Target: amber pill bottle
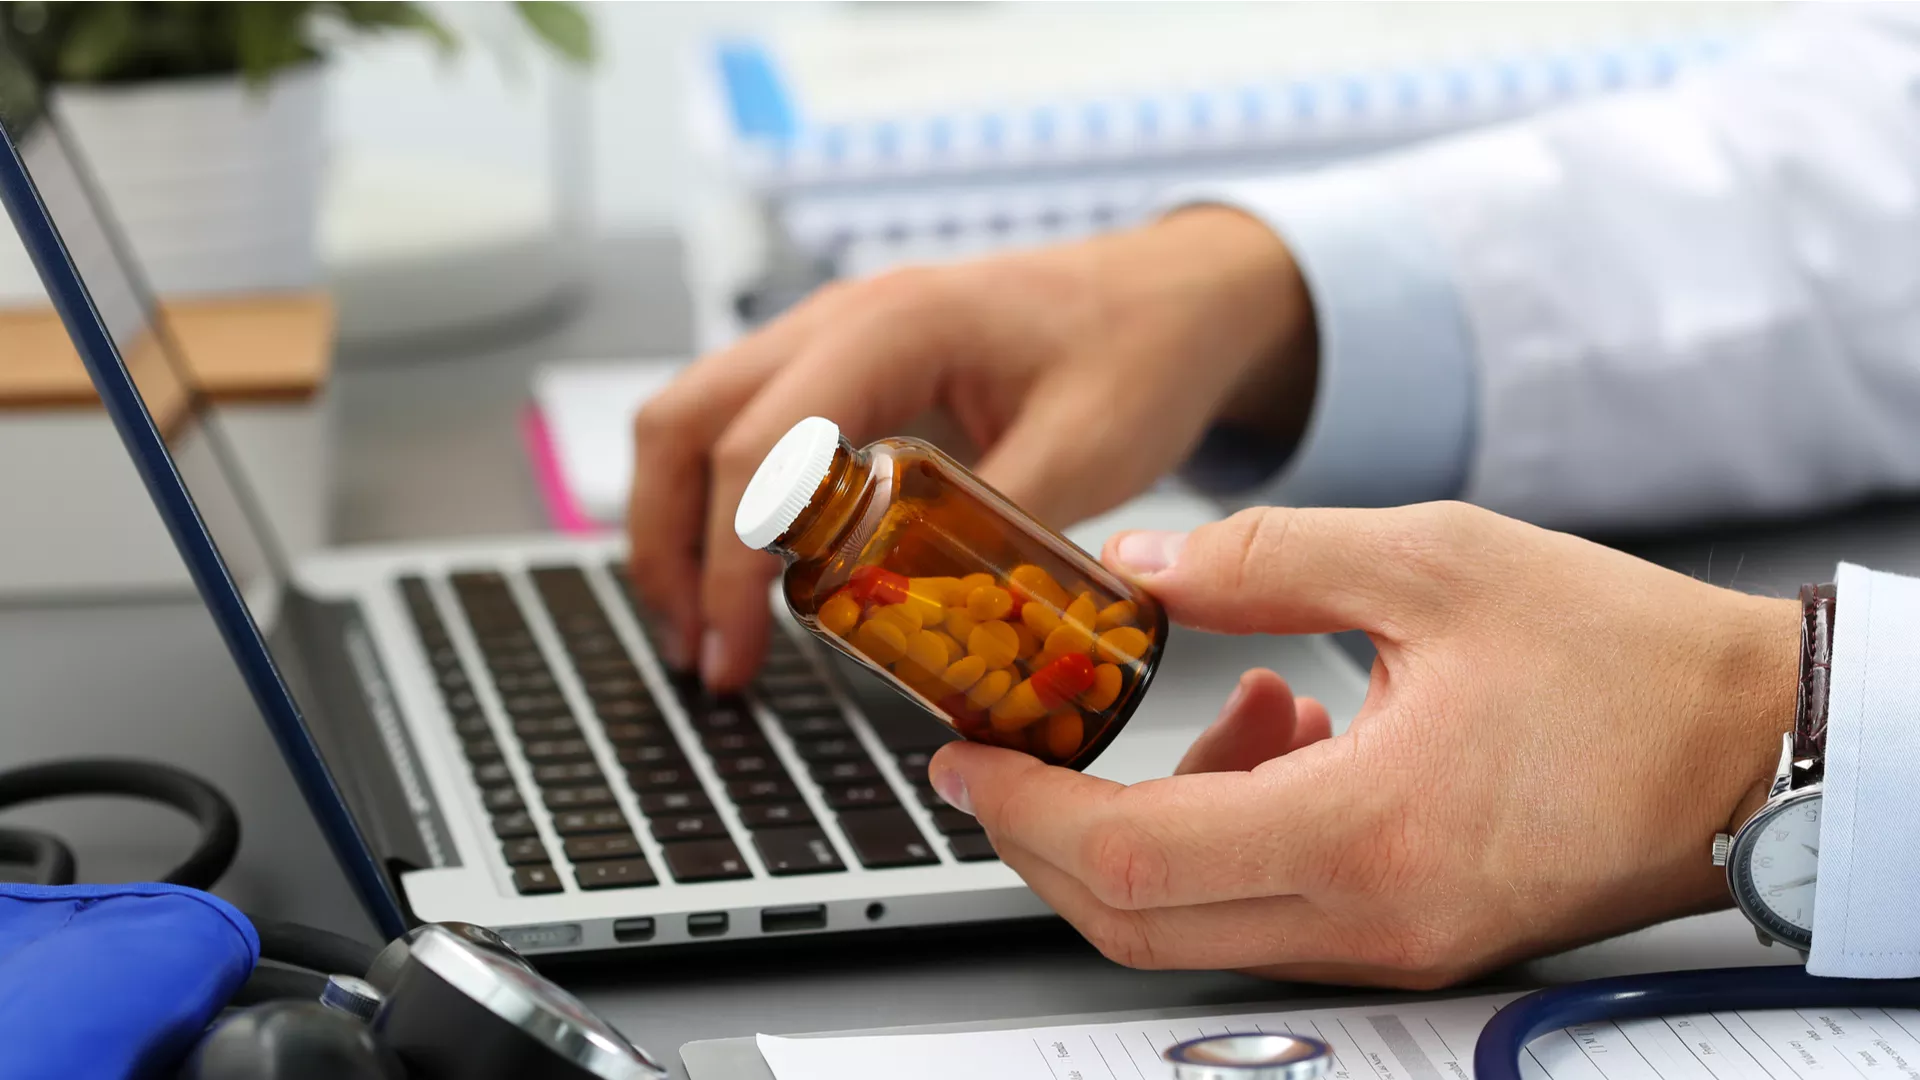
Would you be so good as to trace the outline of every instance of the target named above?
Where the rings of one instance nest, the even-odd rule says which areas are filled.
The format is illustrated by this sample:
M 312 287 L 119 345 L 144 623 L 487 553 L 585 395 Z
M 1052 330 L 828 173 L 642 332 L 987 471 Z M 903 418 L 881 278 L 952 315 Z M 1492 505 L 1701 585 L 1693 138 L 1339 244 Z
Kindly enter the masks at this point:
M 788 561 L 781 587 L 798 621 L 911 697 L 970 740 L 1017 749 L 1068 768 L 1085 768 L 1113 740 L 1144 696 L 1164 648 L 1168 623 L 1154 598 L 1109 572 L 1096 559 L 1027 515 L 937 448 L 920 440 L 889 437 L 854 450 L 831 421 L 816 417 L 801 421 L 776 444 L 751 481 L 737 511 L 735 529 L 744 544 L 778 553 Z

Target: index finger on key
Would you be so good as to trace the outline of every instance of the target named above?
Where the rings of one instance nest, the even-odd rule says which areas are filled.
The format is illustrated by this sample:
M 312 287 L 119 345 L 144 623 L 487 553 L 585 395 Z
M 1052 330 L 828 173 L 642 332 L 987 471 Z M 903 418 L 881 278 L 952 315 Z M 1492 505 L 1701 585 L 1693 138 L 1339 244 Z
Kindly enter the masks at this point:
M 1364 815 L 1354 812 L 1352 785 L 1337 784 L 1331 775 L 1343 755 L 1325 752 L 1323 742 L 1250 772 L 1183 775 L 1126 786 L 1046 764 L 1025 754 L 973 744 L 954 743 L 942 748 L 930 764 L 930 777 L 944 798 L 962 800 L 996 842 L 1004 838 L 1083 882 L 1102 903 L 1125 911 L 1301 893 L 1328 879 Z
M 776 370 L 805 342 L 822 304 L 818 296 L 799 309 L 731 347 L 703 356 L 636 413 L 633 426 L 633 471 L 628 502 L 629 573 L 647 604 L 667 619 L 659 640 L 674 667 L 687 668 L 693 665 L 700 628 L 698 583 L 706 516 L 709 456 L 719 435 Z

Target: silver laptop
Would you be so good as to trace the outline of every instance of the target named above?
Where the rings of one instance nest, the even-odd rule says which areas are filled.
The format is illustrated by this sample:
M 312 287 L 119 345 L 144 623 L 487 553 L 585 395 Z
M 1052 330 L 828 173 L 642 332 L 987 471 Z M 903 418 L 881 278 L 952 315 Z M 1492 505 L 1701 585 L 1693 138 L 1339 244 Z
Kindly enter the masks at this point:
M 650 642 L 645 607 L 626 585 L 620 544 L 544 538 L 339 550 L 291 561 L 281 552 L 220 415 L 192 391 L 137 272 L 56 123 L 15 117 L 6 124 L 0 194 L 175 541 L 334 851 L 381 930 L 395 936 L 415 921 L 465 920 L 496 928 L 528 954 L 643 948 L 1041 917 L 1047 910 L 1001 862 L 970 817 L 941 805 L 926 781 L 926 760 L 952 733 L 916 705 L 808 638 L 782 611 L 765 666 L 745 693 L 717 696 L 662 664 Z M 1345 718 L 1365 693 L 1363 671 L 1325 639 L 1232 639 L 1175 633 L 1150 700 L 1091 771 L 1126 781 L 1167 774 L 1249 665 L 1271 665 Z M 1188 527 L 1212 515 L 1206 503 L 1168 490 L 1075 532 L 1088 547 L 1117 525 Z

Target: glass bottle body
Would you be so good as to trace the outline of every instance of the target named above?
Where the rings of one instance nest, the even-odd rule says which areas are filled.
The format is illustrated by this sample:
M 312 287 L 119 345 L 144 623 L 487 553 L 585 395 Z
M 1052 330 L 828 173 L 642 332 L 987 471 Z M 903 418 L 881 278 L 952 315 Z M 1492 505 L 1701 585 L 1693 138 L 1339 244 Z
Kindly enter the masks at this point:
M 1117 734 L 1143 697 L 1163 650 L 1167 626 L 1163 609 L 1150 595 L 1117 577 L 1069 541 L 1030 518 L 937 448 L 915 439 L 893 438 L 854 451 L 842 440 L 813 499 L 773 547 L 790 560 L 783 581 L 783 594 L 797 618 L 826 641 L 883 677 L 968 739 L 1025 751 L 1054 764 L 1084 769 Z

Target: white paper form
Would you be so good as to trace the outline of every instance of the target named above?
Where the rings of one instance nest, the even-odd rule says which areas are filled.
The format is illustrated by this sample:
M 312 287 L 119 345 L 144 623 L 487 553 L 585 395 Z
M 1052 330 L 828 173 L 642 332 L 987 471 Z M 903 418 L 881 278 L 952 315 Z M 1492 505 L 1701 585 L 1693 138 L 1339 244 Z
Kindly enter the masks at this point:
M 1517 993 L 1406 1003 L 1167 1020 L 940 1034 L 807 1038 L 757 1037 L 760 1051 L 778 1080 L 1166 1080 L 1173 1074 L 1160 1055 L 1171 1044 L 1206 1035 L 1253 1032 L 1301 1034 L 1321 1039 L 1334 1049 L 1333 1080 L 1471 1080 L 1474 1044 L 1483 1025 Z M 1920 1080 L 1920 1010 L 1810 1009 L 1678 1016 L 1573 1027 L 1535 1040 L 1520 1061 L 1524 1080 Z

